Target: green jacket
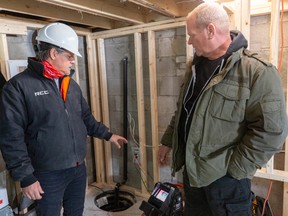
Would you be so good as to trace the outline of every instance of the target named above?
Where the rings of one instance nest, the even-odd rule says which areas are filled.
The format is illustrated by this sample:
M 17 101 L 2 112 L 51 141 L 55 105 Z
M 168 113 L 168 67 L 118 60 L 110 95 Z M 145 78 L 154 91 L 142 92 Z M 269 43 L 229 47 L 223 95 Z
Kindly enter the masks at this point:
M 285 101 L 280 78 L 277 70 L 272 64 L 262 60 L 257 54 L 242 48 L 230 56 L 225 65 L 219 73 L 213 77 L 197 101 L 188 136 L 186 148 L 178 144 L 178 127 L 183 98 L 192 75 L 192 70 L 188 71 L 185 78 L 186 82 L 182 85 L 177 106 L 177 110 L 163 136 L 161 142 L 162 144 L 173 148 L 173 158 L 172 173 L 173 175 L 185 164 L 191 186 L 198 187 L 206 186 L 228 173 L 236 179 L 249 178 L 251 179 L 257 170 L 265 165 L 273 155 L 281 150 L 288 131 L 287 120 L 287 116 L 285 108 Z

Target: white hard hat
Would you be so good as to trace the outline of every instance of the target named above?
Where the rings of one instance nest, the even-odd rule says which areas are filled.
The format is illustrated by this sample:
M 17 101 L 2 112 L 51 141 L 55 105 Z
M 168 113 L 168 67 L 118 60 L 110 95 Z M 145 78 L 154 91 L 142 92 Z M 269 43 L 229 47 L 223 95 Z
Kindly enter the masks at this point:
M 38 36 L 37 34 L 36 40 L 48 43 L 59 47 L 71 52 L 76 55 L 80 57 L 82 57 L 78 50 L 78 38 L 76 32 L 70 27 L 64 24 L 55 22 L 57 23 L 52 23 L 45 26 L 38 31 Z

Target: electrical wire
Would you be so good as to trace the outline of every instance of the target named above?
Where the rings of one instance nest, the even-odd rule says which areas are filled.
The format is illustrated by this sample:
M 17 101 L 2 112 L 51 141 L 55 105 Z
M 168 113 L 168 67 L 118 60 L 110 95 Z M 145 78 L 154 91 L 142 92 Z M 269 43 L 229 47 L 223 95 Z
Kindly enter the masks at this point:
M 128 113 L 128 116 L 129 128 L 132 139 L 133 140 L 135 145 L 138 147 L 140 146 L 138 142 L 135 138 L 135 132 L 134 134 L 135 126 L 135 121 L 132 117 L 130 113 Z
M 103 192 L 105 192 L 103 189 L 95 185 L 91 184 L 88 185 L 94 187 L 95 187 Z
M 267 195 L 263 204 L 262 212 L 261 216 L 264 216 L 266 204 L 269 198 L 273 183 L 273 182 L 271 179 L 270 182 L 269 188 L 267 194 Z
M 135 167 L 139 174 L 140 174 L 140 178 L 144 186 L 149 193 L 148 185 L 147 185 L 142 177 L 141 172 L 141 168 L 142 170 L 141 165 L 136 166 L 136 165 L 135 163 Z M 145 176 L 145 172 L 143 172 L 144 174 Z
M 136 163 L 142 172 L 143 173 L 145 173 L 143 174 L 147 176 L 145 177 L 150 177 L 150 178 L 153 182 L 154 179 L 151 174 L 147 171 L 147 175 L 145 172 L 142 167 L 140 161 L 139 163 L 139 159 L 137 159 L 134 155 L 135 158 L 133 159 L 137 162 Z

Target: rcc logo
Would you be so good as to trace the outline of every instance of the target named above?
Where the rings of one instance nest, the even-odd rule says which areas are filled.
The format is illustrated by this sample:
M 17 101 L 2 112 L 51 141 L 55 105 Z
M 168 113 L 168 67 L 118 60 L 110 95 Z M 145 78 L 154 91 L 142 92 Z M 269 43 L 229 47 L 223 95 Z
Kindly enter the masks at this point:
M 33 93 L 36 95 L 34 96 L 40 96 L 49 94 L 49 91 L 47 90 L 43 91 L 41 91 Z

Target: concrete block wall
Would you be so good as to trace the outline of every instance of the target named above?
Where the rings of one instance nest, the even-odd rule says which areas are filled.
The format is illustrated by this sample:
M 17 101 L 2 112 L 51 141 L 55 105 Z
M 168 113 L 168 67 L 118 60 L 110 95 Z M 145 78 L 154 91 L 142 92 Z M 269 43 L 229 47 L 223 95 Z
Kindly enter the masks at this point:
M 162 136 L 176 108 L 177 98 L 182 80 L 185 72 L 186 64 L 186 45 L 185 27 L 156 32 L 156 55 L 158 104 L 159 138 Z M 122 59 L 128 56 L 128 109 L 129 115 L 135 122 L 135 138 L 138 142 L 138 128 L 137 99 L 136 82 L 135 65 L 134 42 L 133 35 L 129 35 L 110 39 L 105 39 L 105 49 L 109 99 L 110 127 L 112 131 L 120 134 L 124 131 L 122 127 L 123 121 L 123 68 Z M 145 115 L 146 145 L 151 147 L 151 116 L 149 80 L 148 46 L 147 33 L 142 35 L 143 72 Z M 129 141 L 128 148 L 128 179 L 127 184 L 140 189 L 141 183 L 139 169 L 133 161 L 133 148 L 137 145 L 133 140 L 131 136 L 131 131 L 128 131 L 128 137 Z M 122 152 L 112 147 L 113 156 L 112 160 L 113 164 L 114 177 L 114 181 L 120 182 L 123 177 L 123 156 Z M 152 148 L 147 146 L 148 175 L 149 189 L 153 188 L 152 163 Z M 166 181 L 171 181 L 170 168 L 166 171 L 162 172 Z

